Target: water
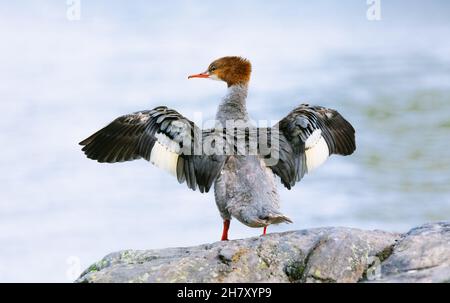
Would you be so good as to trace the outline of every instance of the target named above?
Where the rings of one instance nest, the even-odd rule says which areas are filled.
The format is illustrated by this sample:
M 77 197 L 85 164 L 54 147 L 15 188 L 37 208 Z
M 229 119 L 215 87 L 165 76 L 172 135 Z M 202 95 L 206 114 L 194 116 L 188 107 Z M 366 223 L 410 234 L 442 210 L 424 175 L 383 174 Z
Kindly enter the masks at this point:
M 109 252 L 129 248 L 140 249 L 199 244 L 218 240 L 222 224 L 211 193 L 204 195 L 189 190 L 145 161 L 106 165 L 87 160 L 79 150 L 78 142 L 119 115 L 163 104 L 173 107 L 189 117 L 200 111 L 205 119 L 214 117 L 216 106 L 225 89 L 219 82 L 186 80 L 186 75 L 201 71 L 216 57 L 231 54 L 248 56 L 254 67 L 248 104 L 253 119 L 279 120 L 301 101 L 336 108 L 354 125 L 357 133 L 357 152 L 349 157 L 333 157 L 315 173 L 306 177 L 290 192 L 280 186 L 283 212 L 294 220 L 295 224 L 270 227 L 269 232 L 336 225 L 404 232 L 419 223 L 450 219 L 450 153 L 448 149 L 450 126 L 450 75 L 448 3 L 444 1 L 429 1 L 426 7 L 416 1 L 408 1 L 407 12 L 402 1 L 383 1 L 383 19 L 379 23 L 365 20 L 366 1 L 351 1 L 341 6 L 328 1 L 258 5 L 251 2 L 234 11 L 236 3 L 207 5 L 194 1 L 155 5 L 142 2 L 127 5 L 112 1 L 82 2 L 82 18 L 78 23 L 65 20 L 65 2 L 43 1 L 39 3 L 0 4 L 0 36 L 4 42 L 0 51 L 0 95 L 2 156 L 0 162 L 0 281 L 70 281 L 75 259 L 83 269 Z M 230 238 L 254 236 L 262 232 L 232 221 Z

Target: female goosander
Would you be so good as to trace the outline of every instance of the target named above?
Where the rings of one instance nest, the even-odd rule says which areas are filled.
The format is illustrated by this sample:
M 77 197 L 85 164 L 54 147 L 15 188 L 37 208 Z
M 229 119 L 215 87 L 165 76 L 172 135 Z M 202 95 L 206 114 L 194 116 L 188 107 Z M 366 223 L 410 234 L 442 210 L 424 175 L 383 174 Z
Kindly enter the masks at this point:
M 228 240 L 228 232 L 232 216 L 249 227 L 263 227 L 264 236 L 268 225 L 292 221 L 280 212 L 280 203 L 275 180 L 276 174 L 287 189 L 291 189 L 302 177 L 323 163 L 331 154 L 350 155 L 356 149 L 354 128 L 337 111 L 323 107 L 304 104 L 297 107 L 284 118 L 271 128 L 258 128 L 251 125 L 246 106 L 246 100 L 251 71 L 251 63 L 244 58 L 232 56 L 218 59 L 211 63 L 205 72 L 187 77 L 190 78 L 207 78 L 227 82 L 228 92 L 219 104 L 216 119 L 224 126 L 231 121 L 240 121 L 244 123 L 244 137 L 249 137 L 248 127 L 254 127 L 258 143 L 258 152 L 254 154 L 239 153 L 236 144 L 237 133 L 233 130 L 231 141 L 227 139 L 225 144 L 231 145 L 231 153 L 207 153 L 201 149 L 202 142 L 211 142 L 224 137 L 225 132 L 208 129 L 202 130 L 191 121 L 174 110 L 162 106 L 121 116 L 80 143 L 87 158 L 109 163 L 128 161 L 143 158 L 175 175 L 180 183 L 186 182 L 189 188 L 207 193 L 214 182 L 216 204 L 223 219 L 223 230 L 221 240 Z M 259 142 L 264 138 L 269 140 L 269 153 L 262 154 Z M 266 161 L 276 153 L 275 161 Z M 200 146 L 201 153 L 192 151 Z M 276 133 L 276 140 L 272 135 Z

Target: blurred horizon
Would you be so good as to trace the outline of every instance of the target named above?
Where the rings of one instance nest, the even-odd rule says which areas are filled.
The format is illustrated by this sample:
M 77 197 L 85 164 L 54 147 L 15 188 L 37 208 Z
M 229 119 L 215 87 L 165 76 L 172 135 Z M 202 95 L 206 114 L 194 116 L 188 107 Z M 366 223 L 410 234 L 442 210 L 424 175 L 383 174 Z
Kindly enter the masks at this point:
M 356 128 L 357 152 L 349 157 L 332 157 L 316 172 L 307 176 L 290 191 L 279 184 L 283 213 L 294 220 L 294 224 L 269 227 L 268 232 L 275 232 L 324 226 L 342 226 L 403 232 L 421 223 L 450 219 L 450 154 L 447 149 L 450 127 L 450 7 L 449 1 L 381 0 L 381 21 L 367 21 L 367 0 L 330 1 L 228 2 L 174 1 L 168 3 L 81 0 L 80 21 L 68 21 L 66 1 L 0 1 L 0 51 L 1 139 L 3 143 L 0 181 L 0 282 L 70 282 L 71 257 L 78 258 L 82 270 L 108 253 L 124 249 L 144 249 L 194 245 L 219 240 L 222 221 L 215 205 L 213 192 L 204 195 L 193 191 L 143 160 L 111 165 L 99 164 L 85 158 L 77 143 L 120 115 L 166 104 L 191 119 L 200 111 L 206 120 L 213 117 L 227 86 L 215 81 L 187 81 L 187 75 L 203 71 L 213 59 L 226 55 L 244 56 L 252 62 L 253 70 L 247 106 L 253 120 L 279 120 L 300 103 L 317 104 L 337 109 Z M 230 232 L 231 239 L 260 235 L 261 230 L 248 228 L 233 219 Z

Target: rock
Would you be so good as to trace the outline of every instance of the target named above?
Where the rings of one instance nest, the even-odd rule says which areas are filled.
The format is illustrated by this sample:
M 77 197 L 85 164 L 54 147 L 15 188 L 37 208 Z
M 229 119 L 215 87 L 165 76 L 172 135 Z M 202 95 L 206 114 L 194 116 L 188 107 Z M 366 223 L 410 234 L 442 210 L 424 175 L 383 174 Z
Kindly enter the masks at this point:
M 450 280 L 450 223 L 435 223 L 421 226 L 403 235 L 381 231 L 367 231 L 350 228 L 320 228 L 271 234 L 253 238 L 214 243 L 192 247 L 142 251 L 130 250 L 112 253 L 87 269 L 76 282 L 267 282 L 442 282 Z
M 380 276 L 374 280 L 382 282 L 392 282 L 405 283 L 416 282 L 420 283 L 431 282 L 450 282 L 450 222 L 443 223 L 427 224 L 413 229 L 401 237 L 392 254 L 380 265 Z

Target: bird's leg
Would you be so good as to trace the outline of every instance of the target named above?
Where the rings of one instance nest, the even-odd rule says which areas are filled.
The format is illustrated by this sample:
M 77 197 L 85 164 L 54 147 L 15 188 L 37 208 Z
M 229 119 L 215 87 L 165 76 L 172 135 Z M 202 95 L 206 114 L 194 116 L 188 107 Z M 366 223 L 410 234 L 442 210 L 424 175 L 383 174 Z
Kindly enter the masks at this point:
M 226 219 L 225 219 L 223 223 L 223 231 L 221 239 L 223 241 L 228 240 L 228 232 L 230 224 L 230 220 Z
M 263 234 L 261 235 L 266 235 L 267 226 L 265 226 L 263 230 Z

